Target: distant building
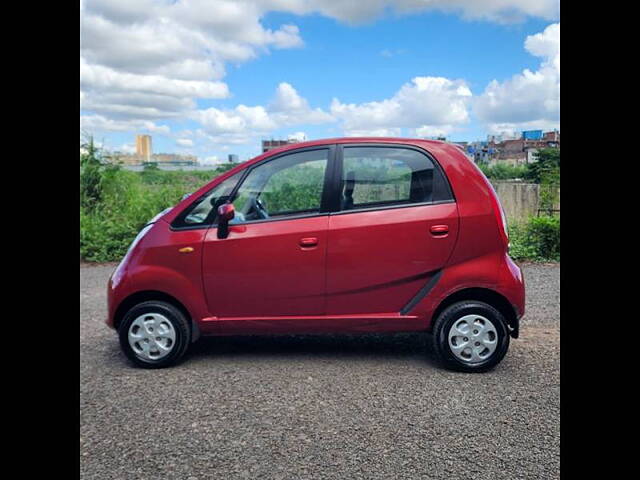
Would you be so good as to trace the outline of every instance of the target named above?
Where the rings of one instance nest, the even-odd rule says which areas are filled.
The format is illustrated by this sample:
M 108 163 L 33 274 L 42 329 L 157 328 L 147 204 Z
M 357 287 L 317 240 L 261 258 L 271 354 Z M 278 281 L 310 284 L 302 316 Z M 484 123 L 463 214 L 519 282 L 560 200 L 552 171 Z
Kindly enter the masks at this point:
M 544 132 L 540 130 L 538 131 L 529 131 L 523 132 L 521 138 L 512 138 L 506 139 L 501 135 L 494 135 L 488 136 L 488 142 L 473 142 L 467 145 L 466 151 L 473 158 L 476 163 L 481 163 L 489 165 L 503 164 L 510 165 L 521 165 L 537 161 L 537 155 L 540 149 L 549 148 L 559 148 L 560 144 L 560 135 L 558 131 Z
M 473 147 L 467 142 L 451 142 L 451 144 L 456 146 L 457 147 L 469 158 L 473 160 L 474 156 L 472 152 L 473 151 Z
M 526 155 L 527 155 L 526 159 L 526 163 L 535 163 L 538 159 L 537 154 L 539 149 L 535 148 L 528 148 L 526 151 Z
M 272 139 L 268 140 L 262 140 L 262 154 L 270 150 L 291 144 L 298 143 L 298 140 L 294 138 L 292 138 L 285 140 L 276 140 Z
M 150 135 L 136 135 L 136 155 L 143 159 L 143 161 L 147 162 L 151 161 L 152 151 L 152 140 Z
M 145 163 L 169 164 L 182 165 L 196 165 L 198 162 L 196 157 L 192 155 L 183 155 L 175 154 L 161 153 L 151 155 L 151 159 L 147 162 L 142 162 Z
M 142 158 L 136 154 L 125 153 L 118 151 L 116 151 L 106 156 L 110 162 L 116 164 L 120 164 L 128 166 L 131 165 L 140 165 L 144 162 Z
M 237 154 L 229 154 L 228 157 L 228 162 L 231 163 L 239 163 L 239 158 Z
M 153 154 L 152 147 L 152 137 L 149 135 L 136 135 L 136 152 L 132 153 L 114 152 L 108 156 L 109 160 L 113 163 L 120 164 L 127 166 L 136 166 L 152 164 L 172 166 L 193 166 L 198 165 L 198 160 L 196 156 L 164 153 Z
M 490 143 L 499 143 L 508 140 L 512 140 L 518 138 L 515 134 L 507 132 L 502 132 L 501 134 L 497 135 L 488 135 L 487 138 L 487 142 Z
M 542 139 L 543 131 L 541 130 L 529 130 L 527 131 L 523 131 L 522 134 L 522 139 L 529 140 L 540 140 Z
M 560 136 L 559 131 L 555 130 L 554 131 L 546 132 L 543 135 L 543 140 L 547 142 L 558 143 L 560 142 Z

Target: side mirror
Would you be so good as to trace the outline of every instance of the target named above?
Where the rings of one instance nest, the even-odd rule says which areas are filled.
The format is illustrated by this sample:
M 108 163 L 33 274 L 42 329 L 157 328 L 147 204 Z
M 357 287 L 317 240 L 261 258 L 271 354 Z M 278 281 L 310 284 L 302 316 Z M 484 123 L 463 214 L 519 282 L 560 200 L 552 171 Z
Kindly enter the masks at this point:
M 233 203 L 226 203 L 218 207 L 218 221 L 224 221 L 228 223 L 230 221 L 235 217 L 235 209 Z
M 235 209 L 233 203 L 226 203 L 218 207 L 218 225 L 217 234 L 218 238 L 222 239 L 227 237 L 229 233 L 229 229 L 228 227 L 229 223 L 235 216 Z

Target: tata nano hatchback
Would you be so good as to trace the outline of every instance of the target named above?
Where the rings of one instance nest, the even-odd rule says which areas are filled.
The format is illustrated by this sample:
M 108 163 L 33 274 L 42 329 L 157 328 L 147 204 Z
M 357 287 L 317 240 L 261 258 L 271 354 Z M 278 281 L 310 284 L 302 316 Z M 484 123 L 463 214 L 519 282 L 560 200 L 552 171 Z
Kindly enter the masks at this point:
M 346 332 L 431 332 L 434 353 L 450 368 L 467 371 L 485 371 L 500 362 L 508 350 L 510 337 L 517 338 L 525 304 L 522 270 L 508 256 L 508 237 L 504 212 L 490 183 L 458 146 L 439 141 L 393 138 L 339 138 L 291 144 L 265 153 L 230 170 L 154 218 L 139 233 L 108 282 L 108 325 L 118 331 L 122 349 L 133 363 L 146 368 L 163 367 L 176 363 L 199 336 Z

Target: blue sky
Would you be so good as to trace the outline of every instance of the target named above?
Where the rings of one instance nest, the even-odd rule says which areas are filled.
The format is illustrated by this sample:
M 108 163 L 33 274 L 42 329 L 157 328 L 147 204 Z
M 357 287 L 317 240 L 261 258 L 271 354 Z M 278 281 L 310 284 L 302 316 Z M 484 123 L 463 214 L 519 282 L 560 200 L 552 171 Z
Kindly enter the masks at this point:
M 357 134 L 419 136 L 442 134 L 455 141 L 483 140 L 488 133 L 512 132 L 528 128 L 559 128 L 559 23 L 552 8 L 557 2 L 550 1 L 549 10 L 527 15 L 528 2 L 513 0 L 519 21 L 505 21 L 503 12 L 478 9 L 483 0 L 453 14 L 431 9 L 400 14 L 390 6 L 374 12 L 334 12 L 321 5 L 304 14 L 271 11 L 257 0 L 238 12 L 226 2 L 195 1 L 176 6 L 149 1 L 85 0 L 81 8 L 81 127 L 103 141 L 108 149 L 131 151 L 136 133 L 151 133 L 155 152 L 191 153 L 208 162 L 235 152 L 244 160 L 259 153 L 260 138 L 283 138 L 296 133 L 309 139 Z M 107 36 L 119 35 L 121 45 L 105 45 Z M 169 16 L 169 25 L 159 19 Z M 193 36 L 199 28 L 203 35 Z

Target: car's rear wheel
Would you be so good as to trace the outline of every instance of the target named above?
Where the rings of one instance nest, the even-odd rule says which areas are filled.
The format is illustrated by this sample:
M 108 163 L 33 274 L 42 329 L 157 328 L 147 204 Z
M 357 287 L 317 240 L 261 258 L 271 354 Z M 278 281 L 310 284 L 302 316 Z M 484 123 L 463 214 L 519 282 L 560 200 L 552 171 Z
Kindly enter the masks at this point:
M 441 312 L 434 324 L 433 331 L 433 347 L 438 358 L 448 367 L 456 370 L 470 372 L 481 372 L 489 370 L 498 364 L 504 357 L 508 350 L 510 339 L 506 322 L 503 315 L 496 309 L 490 305 L 479 301 L 462 301 L 451 305 Z
M 121 347 L 126 355 L 135 365 L 146 368 L 160 368 L 172 365 L 180 360 L 188 348 L 190 341 L 190 330 L 188 322 L 183 313 L 176 307 L 168 303 L 160 301 L 146 301 L 135 306 L 126 313 L 118 329 Z

